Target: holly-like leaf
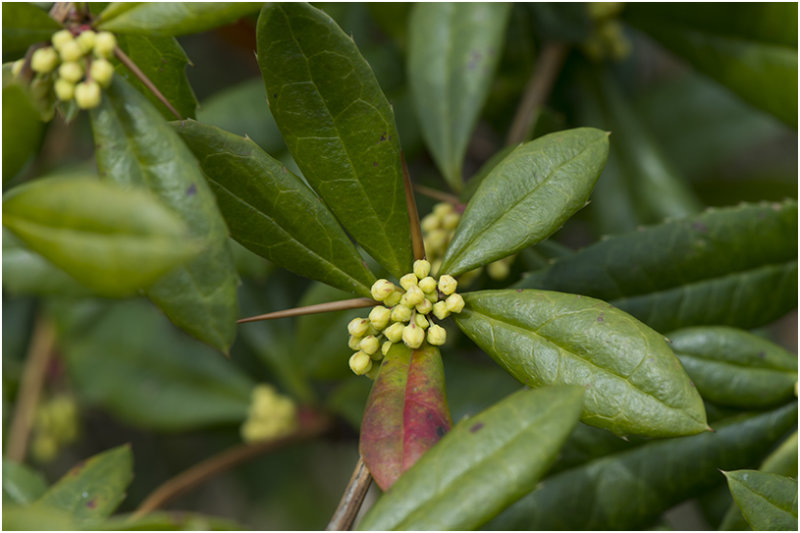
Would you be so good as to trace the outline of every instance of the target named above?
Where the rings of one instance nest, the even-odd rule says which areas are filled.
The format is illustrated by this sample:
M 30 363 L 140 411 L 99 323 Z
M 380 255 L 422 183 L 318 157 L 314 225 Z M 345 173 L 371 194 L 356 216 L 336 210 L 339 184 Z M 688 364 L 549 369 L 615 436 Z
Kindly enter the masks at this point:
M 754 530 L 779 530 L 796 531 L 798 527 L 798 489 L 797 480 L 781 475 L 753 470 L 739 470 L 730 472 L 723 472 L 727 480 L 732 496 L 742 512 L 746 520 Z
M 100 14 L 96 23 L 97 29 L 119 33 L 129 33 L 159 36 L 174 36 L 204 31 L 233 22 L 244 16 L 255 12 L 261 7 L 261 3 L 231 2 L 127 2 L 123 3 L 111 3 Z
M 555 384 L 580 385 L 586 389 L 582 421 L 623 435 L 636 434 L 661 437 L 694 434 L 708 429 L 701 398 L 662 336 L 627 314 L 602 301 L 576 295 L 544 291 L 500 290 L 472 292 L 464 295 L 466 308 L 454 317 L 458 326 L 499 364 L 520 381 L 532 387 Z
M 131 191 L 90 177 L 80 178 L 38 180 L 11 190 L 3 199 L 3 225 L 13 232 L 32 249 L 87 287 L 108 296 L 124 296 L 149 286 L 198 252 L 201 242 L 191 239 L 187 226 L 179 217 L 146 191 Z
M 384 491 L 390 488 L 404 471 L 412 467 L 425 453 L 449 431 L 452 424 L 446 400 L 443 369 L 439 348 L 427 345 L 414 351 L 401 343 L 395 343 L 385 356 L 369 397 L 361 426 L 359 449 L 364 461 L 376 482 Z
M 434 159 L 449 185 L 458 192 L 462 187 L 462 166 L 467 146 L 488 93 L 500 57 L 504 39 L 504 32 L 511 5 L 503 3 L 438 3 L 417 3 L 412 10 L 409 23 L 409 43 L 408 76 L 416 112 L 422 126 L 422 133 Z
M 238 278 L 227 242 L 227 228 L 198 162 L 179 137 L 146 99 L 123 80 L 116 76 L 98 108 L 92 110 L 91 115 L 98 165 L 102 178 L 130 186 L 148 188 L 158 196 L 188 224 L 191 235 L 203 238 L 206 245 L 196 259 L 167 275 L 147 291 L 148 296 L 179 326 L 198 338 L 223 351 L 227 351 L 235 334 L 237 313 L 236 286 Z
M 3 501 L 4 505 L 9 502 L 19 504 L 28 504 L 38 499 L 47 489 L 47 485 L 43 476 L 38 472 L 23 464 L 12 461 L 4 458 L 2 462 L 2 485 Z
M 409 223 L 405 201 L 400 147 L 392 110 L 372 71 L 354 43 L 327 14 L 304 3 L 270 3 L 263 8 L 258 21 L 258 61 L 264 79 L 271 111 L 288 147 L 304 176 L 346 229 L 365 250 L 398 278 L 410 270 L 412 257 Z
M 771 322 L 797 306 L 797 202 L 789 201 L 779 204 L 761 204 L 709 210 L 700 215 L 647 228 L 598 242 L 522 279 L 516 287 L 538 288 L 583 294 L 605 300 L 633 315 L 657 330 L 665 332 L 688 326 L 711 324 L 751 328 Z
M 772 406 L 786 401 L 794 396 L 794 386 L 797 381 L 797 356 L 771 342 L 747 332 L 733 328 L 708 326 L 682 329 L 668 334 L 674 351 L 704 398 L 717 404 L 745 408 L 759 408 Z
M 793 403 L 769 412 L 737 416 L 715 425 L 715 431 L 687 437 L 650 442 L 632 449 L 603 457 L 545 479 L 541 485 L 510 508 L 486 527 L 497 530 L 627 530 L 644 529 L 666 510 L 683 501 L 718 485 L 720 481 L 719 469 L 731 470 L 756 465 L 779 438 L 795 425 L 797 417 L 797 404 Z
M 98 454 L 75 466 L 33 504 L 66 511 L 83 525 L 90 525 L 110 516 L 125 497 L 125 491 L 133 476 L 132 468 L 133 458 L 129 445 L 123 445 Z
M 370 287 L 376 278 L 367 268 L 358 252 L 333 215 L 315 193 L 298 177 L 262 150 L 252 140 L 235 135 L 215 127 L 189 120 L 172 124 L 197 158 L 216 196 L 219 207 L 230 229 L 232 237 L 252 251 L 289 270 L 306 277 L 316 279 L 350 292 L 369 297 Z
M 4 2 L 2 6 L 2 44 L 4 61 L 10 59 L 17 59 L 23 56 L 30 45 L 43 41 L 49 41 L 53 33 L 62 27 L 41 8 L 28 2 Z
M 519 251 L 550 236 L 571 216 L 585 205 L 593 187 L 604 166 L 608 152 L 608 134 L 592 128 L 579 128 L 544 136 L 518 147 L 496 166 L 482 182 L 467 206 L 445 255 L 441 269 L 442 273 L 457 275 Z
M 578 387 L 547 387 L 542 389 L 519 391 L 477 415 L 462 421 L 398 480 L 391 490 L 385 493 L 367 514 L 358 527 L 363 530 L 469 530 L 479 527 L 532 488 L 555 458 L 559 449 L 577 422 L 581 409 L 582 390 Z

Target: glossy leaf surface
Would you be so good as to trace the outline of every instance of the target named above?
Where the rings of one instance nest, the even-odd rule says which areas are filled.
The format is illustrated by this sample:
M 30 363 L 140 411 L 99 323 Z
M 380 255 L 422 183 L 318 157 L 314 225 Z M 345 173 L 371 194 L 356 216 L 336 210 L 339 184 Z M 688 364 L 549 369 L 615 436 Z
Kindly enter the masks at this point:
M 462 166 L 467 146 L 488 93 L 500 57 L 504 39 L 504 31 L 511 6 L 503 3 L 417 3 L 412 10 L 409 22 L 408 76 L 416 112 L 422 127 L 422 132 L 430 152 L 450 187 L 458 192 L 462 187 Z
M 91 113 L 98 165 L 101 177 L 129 186 L 146 188 L 152 191 L 186 222 L 192 235 L 203 238 L 206 245 L 196 259 L 169 274 L 148 290 L 147 294 L 177 325 L 203 341 L 223 351 L 227 351 L 235 334 L 237 311 L 236 293 L 237 275 L 227 241 L 227 228 L 199 165 L 191 152 L 150 103 L 124 81 L 115 77 L 100 106 Z
M 49 41 L 53 33 L 62 27 L 52 18 L 48 14 L 46 10 L 27 2 L 4 2 L 2 6 L 2 44 L 4 60 L 18 59 L 24 56 L 27 48 L 31 45 L 41 41 Z
M 761 204 L 709 210 L 700 215 L 643 229 L 596 243 L 524 278 L 517 286 L 578 293 L 606 300 L 662 332 L 689 326 L 712 324 L 750 328 L 769 323 L 797 306 L 797 202 L 788 201 L 780 204 Z
M 47 489 L 46 479 L 38 472 L 27 466 L 7 459 L 3 459 L 2 466 L 2 483 L 3 503 L 29 504 L 38 499 Z
M 580 413 L 582 393 L 579 387 L 547 387 L 542 389 L 519 391 L 477 415 L 460 422 L 385 494 L 372 507 L 358 527 L 363 530 L 467 530 L 479 527 L 521 496 L 532 489 L 554 459 L 560 447 L 576 423 Z
M 233 22 L 247 14 L 255 12 L 261 7 L 261 3 L 231 2 L 134 2 L 130 3 L 111 3 L 100 13 L 97 27 L 102 30 L 123 33 L 147 34 L 158 36 L 173 36 L 204 31 Z
M 731 493 L 745 518 L 754 530 L 781 530 L 796 531 L 798 526 L 798 489 L 797 480 L 781 475 L 753 470 L 738 470 L 730 472 L 723 472 L 726 476 Z
M 661 437 L 694 434 L 708 429 L 701 398 L 662 336 L 629 315 L 604 302 L 581 296 L 545 291 L 500 290 L 465 293 L 466 308 L 454 317 L 459 328 L 519 381 L 531 387 L 556 384 L 579 385 L 586 389 L 582 421 L 621 435 L 636 434 Z
M 452 423 L 447 405 L 444 380 L 444 373 L 439 349 L 426 344 L 414 351 L 401 343 L 396 343 L 385 356 L 369 396 L 361 426 L 359 449 L 364 461 L 377 484 L 384 490 L 389 489 L 405 471 L 412 467 L 420 458 L 450 430 Z
M 548 135 L 520 146 L 499 163 L 481 183 L 468 205 L 444 257 L 441 272 L 453 275 L 457 275 L 519 251 L 546 238 L 558 229 L 567 219 L 584 206 L 605 163 L 608 152 L 608 134 L 592 128 L 578 128 Z
M 45 128 L 42 115 L 28 88 L 21 84 L 16 82 L 9 68 L 3 68 L 2 106 L 2 123 L 3 131 L 12 133 L 4 135 L 2 139 L 3 156 L 2 161 L 2 180 L 11 180 L 35 154 L 38 149 Z M 3 3 L 3 11 L 9 4 Z
M 500 530 L 598 530 L 602 529 L 625 530 L 645 528 L 665 511 L 680 502 L 720 483 L 720 469 L 735 469 L 748 467 L 758 463 L 780 437 L 796 424 L 797 404 L 793 403 L 769 412 L 737 416 L 715 425 L 715 431 L 674 439 L 654 441 L 626 451 L 606 456 L 548 478 L 534 491 L 523 498 L 487 527 Z
M 232 237 L 252 251 L 289 270 L 306 277 L 316 279 L 350 292 L 369 297 L 371 285 L 375 280 L 350 240 L 333 215 L 315 193 L 298 177 L 256 145 L 252 140 L 234 135 L 218 128 L 193 121 L 181 121 L 172 124 L 196 156 L 216 196 L 219 207 L 230 229 Z
M 200 243 L 190 239 L 186 223 L 146 191 L 129 191 L 91 177 L 86 178 L 37 180 L 11 190 L 3 199 L 3 223 L 33 250 L 86 286 L 106 295 L 123 296 L 147 287 L 197 252 Z
M 704 398 L 718 404 L 746 408 L 766 407 L 787 401 L 794 396 L 794 386 L 797 381 L 797 357 L 776 344 L 742 330 L 732 328 L 708 326 L 682 329 L 668 334 L 674 351 Z
M 327 204 L 345 228 L 366 251 L 398 278 L 408 272 L 412 262 L 409 222 L 405 202 L 400 147 L 392 110 L 381 90 L 372 71 L 353 41 L 324 12 L 303 3 L 273 3 L 263 7 L 258 24 L 258 57 L 271 111 L 289 149 L 306 179 Z

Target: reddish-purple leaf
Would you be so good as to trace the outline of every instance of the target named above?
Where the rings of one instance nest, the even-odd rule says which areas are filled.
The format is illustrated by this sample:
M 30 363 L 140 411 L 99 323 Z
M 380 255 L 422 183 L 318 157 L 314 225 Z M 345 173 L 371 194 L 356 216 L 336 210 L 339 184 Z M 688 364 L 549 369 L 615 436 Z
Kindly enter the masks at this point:
M 426 345 L 418 350 L 412 350 L 401 344 L 395 344 L 386 355 L 369 397 L 361 426 L 360 452 L 376 483 L 385 491 L 452 427 L 452 423 L 446 401 L 443 366 L 438 348 Z

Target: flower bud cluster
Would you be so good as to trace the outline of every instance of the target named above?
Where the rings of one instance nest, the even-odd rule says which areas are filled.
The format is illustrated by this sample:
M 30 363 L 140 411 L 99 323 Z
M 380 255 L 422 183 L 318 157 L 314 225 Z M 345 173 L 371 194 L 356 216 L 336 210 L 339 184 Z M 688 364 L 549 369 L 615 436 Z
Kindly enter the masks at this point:
M 297 411 L 295 403 L 288 397 L 280 394 L 269 384 L 259 384 L 253 389 L 247 419 L 243 424 L 240 431 L 244 442 L 253 442 L 273 439 L 281 437 L 292 432 L 297 425 Z
M 588 36 L 581 45 L 584 51 L 592 60 L 601 61 L 608 59 L 615 61 L 620 61 L 630 55 L 631 49 L 631 43 L 625 35 L 618 17 L 625 4 L 613 2 L 589 2 L 587 6 L 588 15 L 592 22 L 592 28 Z
M 74 441 L 78 434 L 78 410 L 74 397 L 66 394 L 59 394 L 42 403 L 37 407 L 34 420 L 33 437 L 31 444 L 32 457 L 39 463 L 47 463 L 56 458 L 60 449 Z
M 49 76 L 53 83 L 53 88 L 57 99 L 61 101 L 75 101 L 80 109 L 89 109 L 96 107 L 101 102 L 101 89 L 110 85 L 115 69 L 109 60 L 113 54 L 117 44 L 115 36 L 109 32 L 96 33 L 90 29 L 86 29 L 75 35 L 69 29 L 61 29 L 51 37 L 52 46 L 47 46 L 38 49 L 32 54 L 30 68 L 41 77 Z M 20 59 L 12 66 L 15 75 L 20 73 L 25 61 Z
M 426 260 L 416 260 L 413 266 L 413 272 L 400 277 L 400 287 L 385 279 L 376 280 L 371 289 L 372 297 L 383 304 L 373 307 L 367 318 L 354 318 L 348 325 L 349 347 L 355 351 L 348 363 L 355 374 L 373 376 L 377 369 L 375 363 L 381 360 L 395 343 L 403 342 L 408 348 L 417 349 L 425 342 L 438 347 L 446 342 L 446 330 L 433 320 L 443 320 L 452 313 L 460 313 L 464 306 L 463 297 L 456 292 L 457 281 L 449 275 L 443 275 L 437 279 L 431 276 L 431 263 Z

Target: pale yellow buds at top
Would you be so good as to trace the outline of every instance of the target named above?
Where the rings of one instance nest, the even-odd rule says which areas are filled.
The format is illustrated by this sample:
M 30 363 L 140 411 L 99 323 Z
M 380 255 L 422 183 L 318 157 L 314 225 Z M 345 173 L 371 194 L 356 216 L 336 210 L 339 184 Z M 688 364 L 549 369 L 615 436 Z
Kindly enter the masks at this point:
M 446 230 L 450 231 L 455 229 L 458 225 L 460 220 L 460 216 L 457 212 L 453 212 L 444 216 L 442 220 L 442 227 Z
M 439 226 L 439 219 L 436 215 L 430 214 L 422 218 L 421 224 L 421 228 L 423 232 L 428 233 L 438 228 Z
M 446 295 L 450 295 L 454 293 L 457 287 L 457 282 L 452 276 L 448 275 L 444 275 L 439 278 L 438 284 L 438 288 L 442 293 Z
M 393 344 L 393 342 L 388 340 L 383 343 L 381 347 L 381 351 L 382 355 L 386 356 L 388 352 L 391 348 Z
M 446 300 L 446 306 L 448 310 L 452 313 L 460 313 L 464 307 L 465 303 L 462 296 L 459 294 L 451 294 Z
M 73 84 L 81 80 L 84 73 L 83 68 L 78 62 L 66 62 L 61 64 L 58 71 L 59 77 Z
M 24 59 L 20 59 L 20 60 L 15 61 L 12 66 L 12 73 L 14 77 L 19 76 L 21 72 L 24 65 Z
M 61 47 L 68 42 L 72 42 L 74 38 L 70 30 L 62 29 L 53 34 L 51 38 L 51 42 L 53 46 L 56 50 L 60 50 Z
M 86 54 L 93 50 L 96 40 L 96 33 L 91 30 L 86 30 L 77 36 L 76 40 L 80 46 L 85 55 Z
M 391 317 L 391 310 L 383 306 L 376 306 L 369 312 L 369 320 L 372 326 L 377 330 L 383 330 L 388 324 Z
M 109 32 L 101 32 L 95 35 L 94 50 L 95 55 L 99 57 L 110 58 L 117 44 L 115 36 Z
M 408 291 L 412 287 L 416 287 L 418 283 L 418 279 L 416 275 L 412 273 L 410 273 L 401 277 L 399 281 L 404 290 Z
M 395 290 L 394 284 L 389 281 L 385 279 L 379 279 L 372 285 L 371 290 L 371 294 L 373 298 L 378 301 L 383 301 L 392 294 Z
M 410 320 L 412 312 L 411 308 L 403 305 L 398 305 L 393 308 L 391 316 L 391 320 L 394 322 L 407 322 Z
M 439 203 L 434 206 L 433 210 L 433 214 L 439 217 L 442 217 L 448 214 L 453 212 L 454 210 L 453 206 L 449 203 L 443 202 L 444 203 Z
M 490 277 L 495 280 L 502 280 L 508 277 L 510 272 L 510 268 L 507 262 L 501 260 L 490 263 L 487 267 L 487 272 Z
M 390 294 L 384 301 L 385 305 L 388 307 L 393 307 L 400 303 L 403 294 L 400 290 L 396 290 Z
M 423 329 L 427 329 L 429 325 L 429 323 L 425 316 L 421 314 L 416 314 L 414 318 L 414 321 L 417 326 Z
M 63 101 L 67 101 L 71 100 L 74 96 L 75 92 L 75 85 L 68 80 L 60 78 L 55 81 L 54 87 L 54 91 L 58 100 Z
M 431 325 L 427 332 L 427 342 L 432 345 L 437 346 L 443 345 L 446 341 L 446 330 L 442 327 L 435 324 Z
M 427 252 L 436 254 L 436 252 L 444 248 L 447 243 L 449 235 L 446 231 L 439 229 L 435 229 L 428 234 L 425 239 L 425 247 Z
M 433 305 L 431 301 L 427 299 L 423 299 L 423 301 L 419 304 L 416 307 L 417 312 L 426 315 L 432 311 Z
M 93 81 L 87 81 L 78 84 L 75 89 L 75 100 L 79 108 L 84 109 L 90 109 L 96 107 L 101 102 L 101 91 L 99 85 Z
M 401 297 L 401 305 L 406 307 L 412 308 L 421 303 L 425 300 L 425 296 L 423 292 L 419 287 L 415 285 L 408 289 L 406 293 Z
M 360 342 L 361 344 L 362 337 L 358 337 L 350 335 L 349 337 L 348 346 L 350 349 L 356 351 L 360 349 Z
M 445 301 L 440 301 L 433 304 L 433 314 L 442 321 L 449 316 L 450 312 L 448 309 Z
M 399 342 L 401 340 L 404 327 L 402 323 L 396 322 L 390 326 L 383 331 L 383 334 L 390 342 L 395 343 Z
M 431 293 L 437 290 L 437 282 L 433 277 L 427 276 L 420 280 L 418 284 L 419 288 L 425 293 Z
M 363 318 L 355 318 L 348 323 L 348 331 L 352 336 L 357 337 L 362 337 L 366 334 L 368 330 L 370 325 L 368 320 Z
M 59 52 L 62 61 L 67 62 L 72 62 L 77 61 L 84 56 L 84 52 L 79 44 L 74 40 L 66 42 L 60 47 Z
M 50 47 L 45 48 L 40 48 L 33 53 L 31 60 L 31 67 L 34 71 L 42 74 L 46 74 L 53 71 L 59 63 L 58 55 L 54 49 Z
M 425 331 L 413 323 L 404 327 L 402 335 L 402 340 L 409 348 L 416 349 L 421 346 L 425 338 Z
M 349 360 L 349 365 L 352 371 L 357 375 L 362 375 L 368 372 L 372 367 L 372 360 L 369 355 L 360 350 L 352 355 Z
M 422 259 L 414 261 L 413 266 L 413 271 L 416 277 L 420 280 L 424 279 L 429 275 L 431 268 L 430 262 L 426 260 Z
M 110 62 L 104 59 L 97 59 L 91 62 L 90 73 L 91 78 L 102 86 L 107 87 L 111 82 L 114 72 L 114 67 Z
M 370 335 L 363 338 L 360 343 L 360 350 L 369 355 L 371 355 L 377 352 L 380 344 L 377 338 L 372 335 Z

